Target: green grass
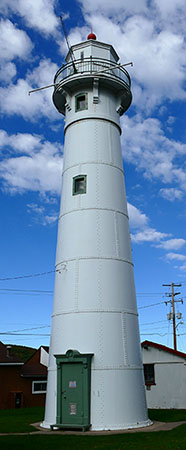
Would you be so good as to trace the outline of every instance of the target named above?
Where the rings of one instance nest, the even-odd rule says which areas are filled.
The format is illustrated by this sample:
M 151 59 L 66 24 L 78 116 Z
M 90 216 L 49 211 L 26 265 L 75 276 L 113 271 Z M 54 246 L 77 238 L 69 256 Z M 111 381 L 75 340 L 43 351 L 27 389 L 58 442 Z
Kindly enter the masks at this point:
M 18 409 L 0 410 L 0 433 L 21 432 L 27 432 L 32 431 L 35 429 L 29 424 L 33 423 L 38 422 L 43 419 L 44 413 L 44 408 L 42 407 L 35 407 L 31 408 L 22 408 Z
M 100 436 L 93 436 L 81 435 L 77 436 L 67 435 L 52 435 L 10 436 L 0 437 L 0 446 L 1 450 L 9 450 L 12 448 L 15 450 L 33 450 L 33 448 L 39 450 L 120 450 L 185 450 L 186 446 L 186 425 L 182 425 L 176 429 L 168 432 L 138 433 L 118 435 Z
M 43 420 L 44 412 L 44 407 L 35 407 L 33 408 L 25 408 L 5 410 L 0 410 L 0 433 L 8 433 L 13 432 L 11 433 L 22 432 L 28 432 L 33 431 L 33 427 L 29 425 L 32 423 L 38 422 Z M 153 421 L 171 422 L 178 421 L 182 421 L 186 420 L 186 410 L 162 410 L 159 409 L 155 410 L 149 410 L 149 418 Z
M 148 411 L 149 417 L 152 421 L 169 422 L 186 421 L 186 409 L 174 410 L 176 409 L 149 409 Z
M 71 450 L 157 450 L 186 450 L 186 423 L 171 431 L 151 432 L 141 432 L 112 435 L 89 436 L 85 434 L 83 435 L 64 435 L 62 431 L 60 435 L 46 435 L 0 436 L 0 450 L 9 450 L 12 448 L 15 450 L 31 450 L 35 449 L 40 450 Z M 44 408 L 36 407 L 34 408 L 28 408 L 13 410 L 0 410 L 0 433 L 30 432 L 35 430 L 29 424 L 42 421 L 44 412 Z M 186 420 L 186 410 L 149 410 L 149 417 L 153 420 L 168 422 Z

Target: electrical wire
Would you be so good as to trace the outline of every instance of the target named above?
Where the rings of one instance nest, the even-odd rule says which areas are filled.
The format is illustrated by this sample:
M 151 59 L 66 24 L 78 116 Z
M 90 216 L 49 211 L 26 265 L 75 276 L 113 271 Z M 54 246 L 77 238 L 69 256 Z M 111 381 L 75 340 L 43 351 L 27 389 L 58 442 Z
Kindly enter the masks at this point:
M 165 320 L 158 321 L 145 323 L 143 324 L 144 323 L 140 324 L 142 326 L 151 325 L 164 322 L 167 322 L 166 318 Z
M 142 293 L 144 292 L 140 293 L 136 293 L 137 297 L 139 295 L 152 295 L 150 296 L 155 295 L 156 297 L 156 295 L 160 296 L 158 295 L 163 295 L 163 292 L 157 292 L 159 293 L 153 292 L 149 292 L 151 293 L 147 292 Z
M 20 296 L 18 297 L 25 296 L 29 296 L 33 297 L 37 296 L 36 297 L 45 295 L 45 297 L 48 296 L 52 296 L 52 294 L 49 294 L 45 293 L 47 294 L 37 293 L 32 293 L 26 292 L 28 293 L 19 292 L 21 293 L 15 292 L 10 293 L 6 292 L 0 292 L 0 295 L 3 296 L 3 295 L 5 296 L 9 295 L 10 297 L 10 295 L 13 296 Z
M 53 291 L 44 290 L 30 289 L 12 289 L 4 288 L 0 288 L 0 291 L 16 292 L 27 292 L 31 293 L 29 292 L 38 293 L 53 293 Z
M 157 326 L 159 327 L 153 327 L 153 329 L 151 328 L 149 328 L 149 332 L 153 331 L 158 330 L 162 331 L 163 328 L 163 331 L 166 327 L 165 326 L 163 327 Z M 142 331 L 146 333 L 148 333 L 148 329 L 143 329 Z M 142 327 L 139 328 L 142 329 Z
M 17 333 L 11 332 L 13 333 L 0 332 L 0 335 L 16 336 L 50 336 L 50 334 L 45 334 L 29 333 Z
M 20 279 L 31 278 L 41 276 L 47 275 L 53 273 L 57 271 L 53 270 L 50 270 L 50 271 L 38 273 L 26 275 L 19 276 L 13 277 L 0 278 L 0 281 L 6 281 Z
M 166 303 L 163 301 L 164 302 L 159 302 L 157 303 L 144 306 L 138 307 L 138 309 L 143 309 L 148 308 L 162 304 Z
M 45 328 L 50 328 L 50 325 L 46 325 L 44 326 L 34 327 L 21 329 L 17 330 L 9 330 L 3 333 L 9 334 L 8 333 L 12 334 L 10 333 L 15 333 L 20 332 L 33 330 Z
M 141 336 L 154 336 L 152 335 L 157 336 L 161 336 L 162 337 L 167 336 L 168 333 L 161 334 L 159 333 L 140 333 Z

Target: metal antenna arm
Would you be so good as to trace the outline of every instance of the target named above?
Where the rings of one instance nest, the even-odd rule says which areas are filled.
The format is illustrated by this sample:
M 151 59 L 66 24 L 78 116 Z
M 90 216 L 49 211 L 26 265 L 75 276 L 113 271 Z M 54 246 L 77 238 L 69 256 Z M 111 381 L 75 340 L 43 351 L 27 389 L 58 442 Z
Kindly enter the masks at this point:
M 108 72 L 106 71 L 112 70 L 126 66 L 130 65 L 133 66 L 133 62 L 130 62 L 128 63 L 120 65 L 122 64 L 112 64 L 108 67 L 105 69 L 103 69 L 99 71 L 94 72 L 97 74 L 102 73 Z
M 48 85 L 43 87 L 38 88 L 28 91 L 28 95 L 29 95 L 34 92 L 46 89 L 52 87 L 56 86 L 56 84 L 50 84 L 52 85 Z
M 63 20 L 62 16 L 60 16 L 61 23 L 62 25 L 63 31 L 67 45 L 70 55 L 72 62 L 72 63 L 74 70 L 75 74 L 77 72 L 74 61 L 75 61 L 74 55 L 71 47 L 69 43 L 68 37 L 66 31 Z

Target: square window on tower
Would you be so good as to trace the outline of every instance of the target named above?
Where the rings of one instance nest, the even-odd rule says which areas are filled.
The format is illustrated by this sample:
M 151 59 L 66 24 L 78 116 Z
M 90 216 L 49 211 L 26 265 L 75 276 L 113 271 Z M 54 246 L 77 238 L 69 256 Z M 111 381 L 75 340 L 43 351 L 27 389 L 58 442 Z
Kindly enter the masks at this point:
M 87 109 L 88 109 L 88 94 L 86 93 L 80 93 L 82 94 L 78 94 L 75 98 L 75 110 L 76 112 L 81 111 Z
M 86 182 L 87 176 L 85 175 L 80 175 L 73 178 L 73 195 L 84 194 L 86 193 Z

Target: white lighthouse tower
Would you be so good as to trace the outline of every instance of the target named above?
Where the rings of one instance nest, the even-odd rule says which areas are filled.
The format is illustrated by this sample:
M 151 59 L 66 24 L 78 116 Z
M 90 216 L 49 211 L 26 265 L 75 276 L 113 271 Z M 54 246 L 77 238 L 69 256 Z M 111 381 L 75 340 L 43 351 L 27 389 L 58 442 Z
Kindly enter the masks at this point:
M 141 354 L 130 239 L 123 167 L 120 142 L 120 116 L 129 108 L 131 101 L 130 78 L 126 70 L 118 64 L 118 56 L 112 46 L 98 41 L 92 32 L 86 41 L 73 46 L 67 55 L 66 64 L 59 69 L 55 77 L 54 103 L 59 112 L 65 115 L 65 140 L 61 206 L 58 231 L 55 289 L 48 373 L 48 382 L 45 415 L 43 427 L 78 428 L 96 430 L 109 430 L 124 429 L 149 425 L 147 413 Z

